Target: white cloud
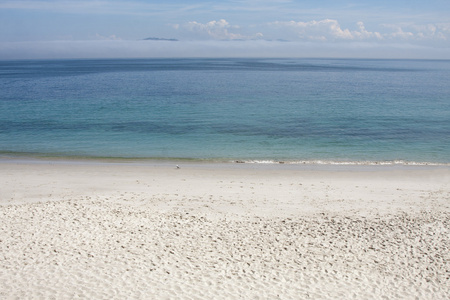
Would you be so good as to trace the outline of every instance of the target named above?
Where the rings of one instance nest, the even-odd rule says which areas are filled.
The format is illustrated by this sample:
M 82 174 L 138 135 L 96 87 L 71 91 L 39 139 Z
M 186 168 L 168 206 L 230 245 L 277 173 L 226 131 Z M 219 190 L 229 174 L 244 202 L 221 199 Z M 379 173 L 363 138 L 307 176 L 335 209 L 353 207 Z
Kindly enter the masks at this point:
M 206 35 L 214 39 L 240 39 L 242 38 L 241 34 L 229 32 L 229 29 L 235 29 L 239 28 L 235 26 L 233 28 L 226 20 L 222 19 L 218 21 L 213 20 L 205 24 L 199 23 L 195 21 L 189 22 L 182 27 L 192 32 L 198 33 L 201 35 Z
M 389 39 L 400 40 L 407 40 L 415 38 L 413 33 L 409 31 L 405 31 L 403 27 L 401 25 L 391 24 L 386 24 L 385 27 L 390 29 L 393 32 L 384 34 L 384 37 Z
M 337 20 L 329 19 L 324 19 L 324 20 L 304 22 L 297 22 L 293 21 L 287 22 L 275 22 L 268 24 L 281 30 L 287 29 L 293 34 L 296 39 L 304 40 L 329 41 L 349 40 L 376 39 L 381 39 L 382 37 L 380 33 L 367 31 L 363 22 L 358 22 L 359 31 L 352 31 L 348 29 L 343 29 Z
M 247 36 L 239 33 L 240 27 L 235 25 L 230 25 L 225 19 L 221 19 L 218 21 L 214 20 L 203 24 L 198 22 L 194 21 L 189 22 L 181 26 L 178 23 L 173 26 L 174 29 L 183 29 L 194 35 L 197 38 L 203 39 L 226 40 L 244 40 L 262 38 L 262 33 L 257 33 L 252 36 Z
M 383 39 L 382 35 L 378 32 L 371 32 L 366 30 L 364 23 L 360 21 L 361 22 L 357 22 L 357 25 L 359 29 L 359 31 L 353 31 L 352 33 L 355 38 L 362 39 L 370 39 L 374 38 L 379 40 Z
M 438 24 L 415 25 L 408 26 L 409 30 L 412 31 L 413 37 L 420 40 L 438 40 L 445 41 L 450 38 L 450 23 L 440 23 Z
M 383 36 L 386 40 L 393 41 L 415 43 L 422 44 L 426 44 L 433 43 L 436 45 L 445 45 L 450 39 L 450 23 L 439 23 L 435 24 L 425 24 L 421 25 L 413 24 L 383 24 L 384 27 L 391 31 L 386 33 Z
M 270 28 L 277 30 L 273 35 L 282 35 L 287 39 L 292 40 L 315 41 L 333 42 L 338 41 L 352 41 L 397 42 L 420 43 L 426 41 L 441 42 L 450 40 L 450 23 L 427 24 L 423 25 L 407 24 L 381 24 L 383 32 L 367 30 L 364 23 L 360 21 L 356 23 L 356 30 L 351 30 L 347 28 L 342 28 L 340 24 L 337 20 L 327 19 L 317 21 L 301 22 L 292 21 L 288 22 L 273 22 L 268 24 Z

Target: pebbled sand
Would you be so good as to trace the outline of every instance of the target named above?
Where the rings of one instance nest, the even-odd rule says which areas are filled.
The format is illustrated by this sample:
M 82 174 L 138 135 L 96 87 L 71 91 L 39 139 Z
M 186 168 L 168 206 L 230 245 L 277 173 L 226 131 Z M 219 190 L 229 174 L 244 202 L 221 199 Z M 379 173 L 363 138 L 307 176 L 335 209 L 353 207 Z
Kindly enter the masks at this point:
M 0 165 L 0 299 L 71 299 L 75 298 L 96 299 L 237 299 L 449 299 L 450 292 L 450 167 L 355 166 L 355 167 L 233 164 L 180 164 L 180 170 L 175 168 L 176 163 L 99 163 L 51 161 L 13 161 L 3 160 Z

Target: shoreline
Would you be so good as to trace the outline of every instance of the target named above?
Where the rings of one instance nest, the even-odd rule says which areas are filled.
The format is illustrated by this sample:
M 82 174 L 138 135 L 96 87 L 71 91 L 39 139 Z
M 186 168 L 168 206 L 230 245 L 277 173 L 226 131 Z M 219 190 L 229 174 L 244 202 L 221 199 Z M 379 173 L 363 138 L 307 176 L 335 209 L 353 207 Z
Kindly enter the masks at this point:
M 354 167 L 430 167 L 443 168 L 450 167 L 450 163 L 436 162 L 406 161 L 402 160 L 382 161 L 370 161 L 358 160 L 354 161 L 312 160 L 262 160 L 252 159 L 246 160 L 224 159 L 207 159 L 185 158 L 144 158 L 110 157 L 95 157 L 73 156 L 52 156 L 30 155 L 0 155 L 0 164 L 9 162 L 16 163 L 51 163 L 74 164 L 119 164 L 142 165 L 173 164 L 202 165 L 266 165 L 270 166 L 283 165 L 291 166 L 322 167 L 333 166 Z
M 266 164 L 153 162 L 149 163 L 119 163 L 55 160 L 0 160 L 0 216 L 0 296 L 7 298 L 65 298 L 115 299 L 132 298 L 227 299 L 231 298 L 334 299 L 447 299 L 450 295 L 450 284 L 447 272 L 450 259 L 450 168 L 431 166 L 353 166 Z
M 128 161 L 124 162 L 96 160 L 4 160 L 0 159 L 0 178 L 4 184 L 0 195 L 2 199 L 1 204 L 18 202 L 26 202 L 28 198 L 41 201 L 50 201 L 66 199 L 72 196 L 87 197 L 90 190 L 94 192 L 91 196 L 115 195 L 123 191 L 144 197 L 153 198 L 161 195 L 181 206 L 185 205 L 180 199 L 202 199 L 206 201 L 205 195 L 209 194 L 211 198 L 238 197 L 242 199 L 241 204 L 256 203 L 262 199 L 270 199 L 269 204 L 275 201 L 289 202 L 296 207 L 295 211 L 301 212 L 303 202 L 314 208 L 315 196 L 323 202 L 342 202 L 342 207 L 348 206 L 349 199 L 353 199 L 352 205 L 357 204 L 356 199 L 362 203 L 355 209 L 364 211 L 364 202 L 371 208 L 379 210 L 390 200 L 400 211 L 403 199 L 413 202 L 415 206 L 426 208 L 426 203 L 421 203 L 424 193 L 438 193 L 450 197 L 450 167 L 444 166 L 414 165 L 336 165 L 290 164 L 221 163 L 166 161 Z M 441 207 L 450 208 L 450 204 L 444 197 L 440 199 Z M 377 207 L 377 200 L 384 205 Z M 227 199 L 229 208 L 232 199 Z M 318 206 L 313 211 L 321 212 Z M 257 210 L 259 205 L 252 204 Z

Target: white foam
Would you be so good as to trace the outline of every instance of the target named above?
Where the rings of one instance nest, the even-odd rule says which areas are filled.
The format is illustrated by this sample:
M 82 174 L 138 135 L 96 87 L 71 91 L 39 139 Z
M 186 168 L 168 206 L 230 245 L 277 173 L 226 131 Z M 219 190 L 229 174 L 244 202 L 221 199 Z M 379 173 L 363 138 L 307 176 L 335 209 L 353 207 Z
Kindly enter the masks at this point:
M 260 164 L 290 164 L 321 165 L 350 165 L 348 166 L 356 165 L 360 165 L 375 166 L 379 165 L 384 166 L 397 166 L 395 165 L 404 166 L 408 165 L 415 166 L 450 166 L 450 163 L 424 162 L 408 161 L 402 160 L 380 161 L 346 161 L 324 160 L 299 160 L 301 161 L 289 160 L 235 160 L 231 162 L 237 163 Z

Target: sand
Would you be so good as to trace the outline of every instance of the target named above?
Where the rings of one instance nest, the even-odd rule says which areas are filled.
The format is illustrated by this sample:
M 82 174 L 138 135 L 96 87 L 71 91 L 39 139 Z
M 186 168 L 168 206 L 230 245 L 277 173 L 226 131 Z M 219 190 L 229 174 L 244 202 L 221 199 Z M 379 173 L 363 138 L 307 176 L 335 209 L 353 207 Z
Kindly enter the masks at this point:
M 418 166 L 326 166 L 231 164 L 208 164 L 177 162 L 118 163 L 33 160 L 29 161 L 1 160 L 0 168 L 0 299 L 11 299 L 278 299 L 450 299 L 450 168 Z

